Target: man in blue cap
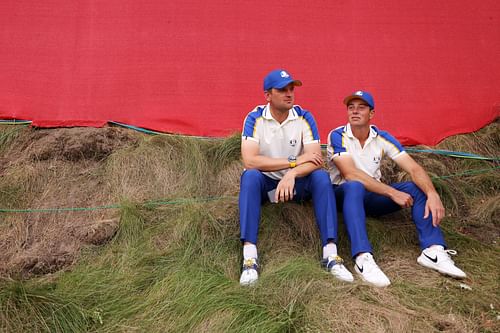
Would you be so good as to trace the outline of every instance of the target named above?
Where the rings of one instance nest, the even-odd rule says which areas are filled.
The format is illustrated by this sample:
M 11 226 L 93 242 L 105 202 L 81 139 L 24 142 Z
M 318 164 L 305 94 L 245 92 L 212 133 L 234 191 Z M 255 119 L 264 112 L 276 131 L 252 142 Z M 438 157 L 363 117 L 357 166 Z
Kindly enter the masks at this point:
M 351 243 L 351 253 L 355 263 L 355 270 L 363 280 L 376 286 L 383 287 L 390 285 L 390 281 L 374 261 L 372 254 L 372 248 L 367 236 L 365 214 L 376 216 L 384 215 L 411 206 L 413 220 L 417 228 L 422 253 L 417 260 L 419 264 L 455 278 L 465 278 L 466 274 L 456 266 L 449 255 L 457 253 L 452 250 L 446 250 L 446 244 L 439 225 L 445 213 L 442 202 L 427 173 L 411 156 L 407 154 L 402 146 L 392 135 L 370 124 L 374 114 L 375 103 L 371 94 L 365 91 L 357 91 L 343 99 L 347 108 L 348 124 L 332 130 L 329 135 L 327 148 L 328 164 L 338 206 L 343 212 L 344 220 Z M 392 159 L 395 163 L 409 174 L 412 181 L 387 185 L 381 182 L 380 161 L 386 155 Z
M 256 246 L 260 219 L 261 205 L 266 202 L 282 202 L 294 200 L 299 201 L 312 198 L 316 220 L 320 233 L 323 250 L 323 262 L 328 271 L 338 279 L 349 282 L 353 281 L 353 276 L 345 267 L 342 260 L 337 254 L 336 242 L 337 234 L 337 217 L 334 194 L 327 171 L 322 170 L 323 161 L 321 153 L 319 133 L 314 119 L 311 113 L 294 104 L 294 90 L 296 86 L 302 86 L 302 81 L 294 80 L 288 71 L 280 69 L 271 72 L 265 77 L 263 89 L 267 104 L 258 106 L 246 116 L 242 134 L 241 154 L 245 169 L 241 177 L 239 203 L 241 240 L 243 244 L 243 266 L 240 281 L 240 285 L 250 285 L 257 281 L 259 273 L 258 255 Z

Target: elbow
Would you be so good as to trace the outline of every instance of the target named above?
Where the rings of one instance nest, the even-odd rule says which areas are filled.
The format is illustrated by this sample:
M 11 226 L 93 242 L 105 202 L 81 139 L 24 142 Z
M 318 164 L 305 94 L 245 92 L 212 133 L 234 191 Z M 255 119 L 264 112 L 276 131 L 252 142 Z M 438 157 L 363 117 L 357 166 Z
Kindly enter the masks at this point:
M 254 163 L 251 163 L 253 162 L 246 159 L 243 159 L 242 161 L 243 163 L 243 167 L 246 169 L 255 169 L 256 167 Z
M 343 176 L 345 180 L 350 181 L 360 181 L 359 177 L 358 176 L 357 178 L 355 173 L 345 173 Z
M 366 186 L 366 181 L 360 176 L 356 173 L 345 173 L 347 174 L 343 175 L 344 179 L 348 182 L 356 182 L 360 183 L 364 186 Z

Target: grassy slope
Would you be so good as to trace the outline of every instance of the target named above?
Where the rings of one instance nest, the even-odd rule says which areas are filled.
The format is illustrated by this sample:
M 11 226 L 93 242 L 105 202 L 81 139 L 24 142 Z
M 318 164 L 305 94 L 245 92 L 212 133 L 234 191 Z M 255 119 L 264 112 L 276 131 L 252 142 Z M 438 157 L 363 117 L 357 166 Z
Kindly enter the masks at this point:
M 439 186 L 451 215 L 443 223 L 449 246 L 460 253 L 455 260 L 470 276 L 465 282 L 472 290 L 461 289 L 459 282 L 418 266 L 415 262 L 419 252 L 414 228 L 404 214 L 381 220 L 368 220 L 368 227 L 378 261 L 393 283 L 389 288 L 379 289 L 364 285 L 358 279 L 352 284 L 340 283 L 319 267 L 320 246 L 310 204 L 281 204 L 264 206 L 260 235 L 262 274 L 257 286 L 243 289 L 238 283 L 241 255 L 237 209 L 239 138 L 235 136 L 220 142 L 208 142 L 185 138 L 154 137 L 145 139 L 136 147 L 117 151 L 107 159 L 101 170 L 117 202 L 122 202 L 119 231 L 108 244 L 86 248 L 75 265 L 66 270 L 25 280 L 6 278 L 0 281 L 0 332 L 260 332 L 491 332 L 498 331 L 499 295 L 498 246 L 480 242 L 458 231 L 471 225 L 489 230 L 497 229 L 498 204 L 493 203 L 481 221 L 475 207 L 463 207 L 460 202 L 463 198 L 476 202 L 499 196 L 499 172 L 440 181 Z M 492 167 L 489 162 L 453 161 L 440 157 L 430 157 L 438 167 L 431 170 L 440 176 L 470 167 Z M 210 196 L 224 197 L 216 201 L 155 205 L 143 205 L 144 200 L 162 198 L 173 199 Z M 340 254 L 347 259 L 349 251 L 348 239 L 340 224 Z M 8 201 L 12 207 L 17 192 L 11 192 Z M 498 146 L 490 156 L 498 156 Z M 468 151 L 484 153 L 478 149 Z

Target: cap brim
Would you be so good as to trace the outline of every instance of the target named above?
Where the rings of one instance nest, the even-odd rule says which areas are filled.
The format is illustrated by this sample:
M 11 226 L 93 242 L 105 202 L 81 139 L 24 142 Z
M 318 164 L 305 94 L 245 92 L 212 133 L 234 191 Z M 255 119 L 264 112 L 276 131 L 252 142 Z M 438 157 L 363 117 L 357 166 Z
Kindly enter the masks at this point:
M 343 102 L 345 105 L 349 105 L 347 104 L 354 99 L 358 99 L 362 100 L 368 104 L 370 107 L 370 103 L 363 98 L 362 96 L 356 95 L 351 95 L 347 97 L 346 97 Z
M 293 83 L 294 86 L 302 86 L 302 82 L 299 80 L 289 80 L 284 82 L 280 85 L 273 88 L 280 89 L 281 89 L 287 86 L 291 83 Z

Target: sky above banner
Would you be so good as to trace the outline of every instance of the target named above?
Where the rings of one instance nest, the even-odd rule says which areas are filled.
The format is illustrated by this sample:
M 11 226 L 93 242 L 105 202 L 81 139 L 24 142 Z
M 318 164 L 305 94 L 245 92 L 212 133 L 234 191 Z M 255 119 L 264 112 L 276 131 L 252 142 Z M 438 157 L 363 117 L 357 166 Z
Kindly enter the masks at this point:
M 296 103 L 312 112 L 317 121 L 323 144 L 330 130 L 347 122 L 343 98 L 357 89 L 371 91 L 376 101 L 374 124 L 391 132 L 405 144 L 435 144 L 447 136 L 477 130 L 500 115 L 500 2 L 491 0 L 476 2 L 458 0 L 452 3 L 427 0 L 419 1 L 290 1 L 286 3 L 272 3 L 264 1 L 192 1 L 129 0 L 87 1 L 22 1 L 4 0 L 0 5 L 0 119 L 26 119 L 41 127 L 76 126 L 104 126 L 109 120 L 166 132 L 206 136 L 225 136 L 241 130 L 245 115 L 257 105 L 265 103 L 262 87 L 263 76 L 275 68 L 285 68 L 305 85 L 296 89 Z

